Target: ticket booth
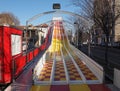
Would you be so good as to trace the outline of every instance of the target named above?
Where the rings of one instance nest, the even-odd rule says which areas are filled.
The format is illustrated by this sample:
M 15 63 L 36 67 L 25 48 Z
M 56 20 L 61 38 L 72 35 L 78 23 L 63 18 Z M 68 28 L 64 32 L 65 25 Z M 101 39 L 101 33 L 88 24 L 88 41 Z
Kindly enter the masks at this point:
M 13 61 L 12 59 L 16 56 L 20 55 L 22 52 L 22 31 L 18 29 L 12 27 L 6 26 L 0 26 L 0 84 L 6 84 L 11 82 L 13 69 L 12 61 Z

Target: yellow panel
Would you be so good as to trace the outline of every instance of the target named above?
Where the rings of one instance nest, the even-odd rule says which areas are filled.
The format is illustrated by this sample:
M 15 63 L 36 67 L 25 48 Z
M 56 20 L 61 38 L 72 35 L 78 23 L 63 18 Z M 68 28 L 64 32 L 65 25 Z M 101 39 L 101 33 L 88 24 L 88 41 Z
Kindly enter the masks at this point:
M 77 85 L 79 84 L 75 84 L 73 85 L 69 85 L 70 91 L 91 91 L 89 87 L 87 86 L 89 85 L 83 84 L 81 84 Z
M 65 82 L 66 78 L 60 78 L 60 80 L 64 80 Z
M 32 86 L 30 91 L 50 91 L 50 85 L 34 85 Z

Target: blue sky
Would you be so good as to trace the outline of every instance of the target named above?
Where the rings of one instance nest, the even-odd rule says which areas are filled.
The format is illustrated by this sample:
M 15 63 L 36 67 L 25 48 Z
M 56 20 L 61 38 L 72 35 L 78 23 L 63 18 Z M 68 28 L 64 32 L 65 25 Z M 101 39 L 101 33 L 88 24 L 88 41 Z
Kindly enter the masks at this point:
M 20 21 L 21 25 L 25 25 L 26 21 L 27 20 L 37 14 L 44 12 L 53 10 L 52 8 L 52 4 L 55 3 L 60 3 L 61 5 L 61 10 L 69 11 L 74 12 L 75 8 L 75 7 L 72 6 L 70 0 L 1 0 L 0 3 L 0 13 L 5 12 L 9 12 L 13 13 L 16 17 L 17 16 Z M 44 17 L 41 17 L 43 18 L 39 21 L 44 21 L 44 22 L 49 20 L 48 17 L 48 15 Z

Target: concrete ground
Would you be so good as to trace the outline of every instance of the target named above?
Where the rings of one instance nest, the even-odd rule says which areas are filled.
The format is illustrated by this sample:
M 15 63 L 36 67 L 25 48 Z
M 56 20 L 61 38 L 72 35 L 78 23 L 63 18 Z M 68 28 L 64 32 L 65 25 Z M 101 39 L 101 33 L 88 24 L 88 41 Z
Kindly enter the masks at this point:
M 120 91 L 120 88 L 118 88 L 112 84 L 107 84 L 107 85 L 111 90 L 112 91 Z

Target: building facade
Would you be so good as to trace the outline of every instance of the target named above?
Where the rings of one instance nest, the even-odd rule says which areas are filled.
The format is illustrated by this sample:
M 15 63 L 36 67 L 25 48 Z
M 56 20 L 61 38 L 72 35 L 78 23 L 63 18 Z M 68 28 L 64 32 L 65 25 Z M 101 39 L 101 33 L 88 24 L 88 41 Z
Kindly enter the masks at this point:
M 117 19 L 115 23 L 115 42 L 120 42 L 120 0 L 115 0 L 115 7 L 116 5 L 115 10 L 115 16 L 117 16 L 119 12 L 119 16 Z

